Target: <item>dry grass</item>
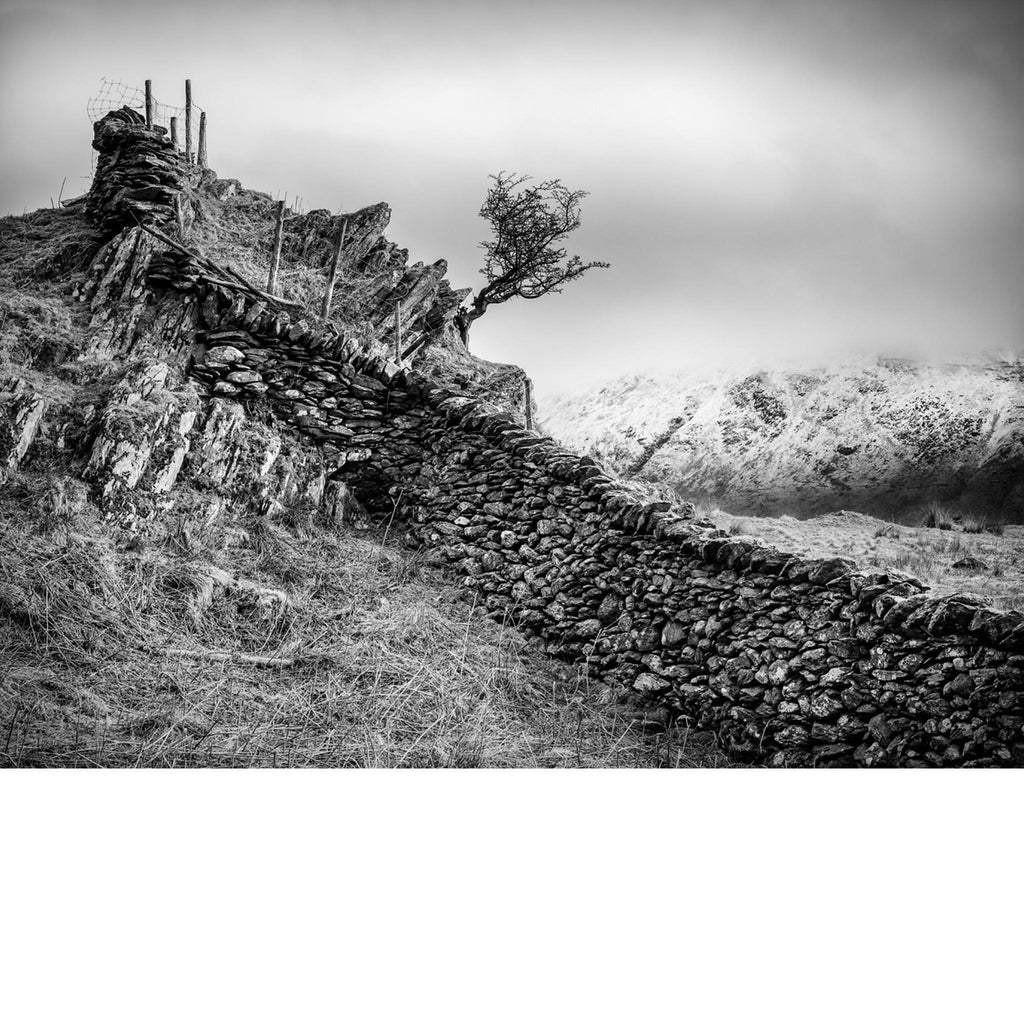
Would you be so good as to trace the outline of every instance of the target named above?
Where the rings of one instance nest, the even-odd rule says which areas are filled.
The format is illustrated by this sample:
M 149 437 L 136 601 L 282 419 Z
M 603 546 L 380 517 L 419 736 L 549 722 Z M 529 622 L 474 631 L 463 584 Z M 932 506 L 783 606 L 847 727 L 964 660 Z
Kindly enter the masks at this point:
M 6 278 L 12 285 L 27 285 L 38 291 L 67 291 L 69 282 L 83 276 L 100 244 L 100 235 L 86 220 L 82 205 L 69 208 L 42 209 L 20 216 L 0 216 L 0 280 Z
M 276 215 L 276 202 L 268 195 L 240 188 L 234 195 L 222 200 L 203 192 L 194 193 L 195 217 L 182 239 L 186 244 L 222 265 L 230 266 L 257 287 L 264 287 L 269 272 Z M 303 304 L 306 319 L 315 318 L 319 311 L 326 285 L 328 256 L 316 246 L 309 253 L 309 240 L 322 241 L 318 231 L 319 221 L 288 211 L 284 224 L 284 242 L 279 265 L 278 292 L 283 298 Z M 329 321 L 349 339 L 369 343 L 374 336 L 361 314 L 367 297 L 388 277 L 344 267 L 336 288 Z
M 929 585 L 936 596 L 969 592 L 998 608 L 1024 611 L 1024 526 L 1001 526 L 978 531 L 976 520 L 957 520 L 944 512 L 934 517 L 935 527 L 912 527 L 880 520 L 859 513 L 839 512 L 802 520 L 787 516 L 775 518 L 734 516 L 717 509 L 704 509 L 700 512 L 731 534 L 749 536 L 785 551 L 819 557 L 850 557 L 861 570 L 898 570 L 916 577 Z
M 185 232 L 183 239 L 187 245 L 223 265 L 229 265 L 258 287 L 265 285 L 269 269 L 275 218 L 276 203 L 269 196 L 241 189 L 238 194 L 222 201 L 201 191 L 193 193 L 194 220 Z
M 933 502 L 929 507 L 922 525 L 928 528 L 950 531 L 954 526 L 954 519 L 951 511 L 944 506 Z
M 51 366 L 67 359 L 80 342 L 81 324 L 87 313 L 67 298 L 73 281 L 81 280 L 100 239 L 86 221 L 80 208 L 56 210 L 40 210 L 22 217 L 0 217 L 0 373 L 11 372 L 21 376 L 31 376 L 31 366 Z
M 954 509 L 937 503 L 932 503 L 920 524 L 924 527 L 946 531 L 960 531 L 973 534 L 990 533 L 1001 536 L 1006 525 L 993 517 L 972 513 L 961 513 Z
M 451 590 L 413 554 L 396 551 L 369 534 L 330 528 L 300 508 L 281 521 L 227 517 L 200 529 L 200 496 L 184 491 L 176 511 L 136 540 L 114 534 L 81 499 L 80 489 L 57 480 L 24 475 L 0 497 L 0 763 L 10 766 L 632 767 L 722 765 L 708 738 L 648 722 L 640 710 L 617 703 L 602 685 L 537 653 L 513 630 L 489 619 Z

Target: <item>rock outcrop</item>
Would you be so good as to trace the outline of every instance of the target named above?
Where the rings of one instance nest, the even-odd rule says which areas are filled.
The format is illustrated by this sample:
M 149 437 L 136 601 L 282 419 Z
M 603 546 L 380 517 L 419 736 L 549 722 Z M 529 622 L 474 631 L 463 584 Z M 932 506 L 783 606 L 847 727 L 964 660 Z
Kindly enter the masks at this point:
M 172 394 L 165 389 L 170 368 L 166 363 L 157 362 L 132 366 L 110 391 L 83 475 L 87 481 L 95 483 L 97 500 L 113 520 L 130 527 L 143 515 L 152 515 L 173 486 L 191 445 L 191 433 L 198 414 L 198 397 L 194 389 L 184 386 Z
M 4 481 L 8 471 L 16 469 L 26 454 L 36 435 L 45 407 L 45 400 L 23 379 L 16 377 L 0 377 L 0 484 Z

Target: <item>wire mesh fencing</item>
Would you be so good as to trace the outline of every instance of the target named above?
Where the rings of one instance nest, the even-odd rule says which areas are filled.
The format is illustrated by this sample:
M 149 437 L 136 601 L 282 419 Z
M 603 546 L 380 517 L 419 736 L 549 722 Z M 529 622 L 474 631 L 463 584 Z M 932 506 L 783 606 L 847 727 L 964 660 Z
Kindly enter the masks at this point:
M 88 99 L 86 110 L 90 120 L 93 124 L 111 111 L 128 106 L 145 116 L 146 102 L 145 89 L 122 82 L 110 80 L 104 77 L 101 81 L 100 91 Z M 160 101 L 153 93 L 152 103 L 154 124 L 169 128 L 171 117 L 177 118 L 183 132 L 186 106 L 178 106 Z M 194 101 L 191 105 L 193 120 L 198 119 L 204 111 Z
M 191 101 L 189 82 L 185 83 L 186 105 L 179 106 L 160 101 L 150 89 L 150 106 L 153 125 L 170 130 L 174 141 L 183 145 L 190 160 L 197 155 L 195 142 L 199 142 L 199 157 L 205 157 L 205 138 L 196 138 L 195 132 L 196 126 L 201 124 L 205 131 L 205 113 L 199 105 Z M 146 117 L 146 89 L 102 77 L 99 92 L 87 100 L 86 111 L 90 121 L 94 124 L 110 112 L 126 106 Z M 91 152 L 90 181 L 96 166 L 96 152 Z M 174 139 L 174 128 L 178 130 Z

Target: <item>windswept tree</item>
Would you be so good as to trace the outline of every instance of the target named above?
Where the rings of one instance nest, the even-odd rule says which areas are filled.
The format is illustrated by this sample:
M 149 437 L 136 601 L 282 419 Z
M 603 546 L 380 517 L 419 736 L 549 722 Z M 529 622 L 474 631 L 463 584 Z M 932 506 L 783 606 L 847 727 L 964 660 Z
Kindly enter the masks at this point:
M 478 291 L 469 308 L 461 309 L 455 321 L 467 346 L 470 326 L 491 306 L 514 298 L 535 299 L 552 292 L 559 292 L 566 283 L 576 279 L 592 268 L 610 266 L 600 261 L 584 263 L 578 255 L 569 256 L 562 244 L 567 236 L 580 225 L 580 203 L 587 192 L 570 190 L 557 179 L 529 186 L 529 176 L 503 173 L 489 176 L 494 183 L 487 193 L 479 214 L 492 226 L 494 238 L 480 244 L 486 254 L 482 272 L 488 283 Z

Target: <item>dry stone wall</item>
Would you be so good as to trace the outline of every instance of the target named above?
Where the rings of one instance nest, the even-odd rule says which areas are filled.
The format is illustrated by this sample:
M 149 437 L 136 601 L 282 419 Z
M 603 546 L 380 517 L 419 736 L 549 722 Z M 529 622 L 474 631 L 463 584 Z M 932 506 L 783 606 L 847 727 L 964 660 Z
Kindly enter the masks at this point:
M 778 765 L 1024 765 L 1024 616 L 993 611 L 968 598 L 931 599 L 918 582 L 893 574 L 863 574 L 845 560 L 809 561 L 707 531 L 664 503 L 643 503 L 596 464 L 519 425 L 495 407 L 462 395 L 420 373 L 357 350 L 253 306 L 238 308 L 223 295 L 216 306 L 209 301 L 191 374 L 214 396 L 269 404 L 279 416 L 323 449 L 332 480 L 343 480 L 372 511 L 403 525 L 409 537 L 480 593 L 487 608 L 541 639 L 550 654 L 576 661 L 719 734 L 725 750 L 741 759 Z
M 225 440 L 242 417 L 265 422 L 270 450 L 275 436 L 303 439 L 318 497 L 350 488 L 370 511 L 387 520 L 478 593 L 488 610 L 538 638 L 552 656 L 567 658 L 718 735 L 725 750 L 742 761 L 775 765 L 1024 765 L 1024 615 L 989 610 L 969 598 L 931 599 L 918 582 L 895 574 L 863 574 L 843 560 L 809 561 L 728 537 L 694 522 L 691 509 L 642 502 L 592 460 L 575 456 L 485 401 L 468 396 L 472 375 L 446 377 L 398 365 L 319 328 L 212 284 L 152 246 L 141 260 L 137 228 L 112 241 L 96 273 L 100 281 L 116 278 L 112 268 L 130 264 L 120 295 L 146 292 L 157 319 L 138 318 L 130 350 L 148 347 L 195 381 L 198 413 L 189 399 L 170 418 L 157 415 L 160 438 L 146 467 L 125 464 L 124 479 L 149 476 L 166 491 L 180 471 L 215 488 L 250 475 L 255 489 L 267 470 L 241 460 Z M 159 201 L 122 180 L 118 189 L 95 185 L 100 223 L 109 204 Z

